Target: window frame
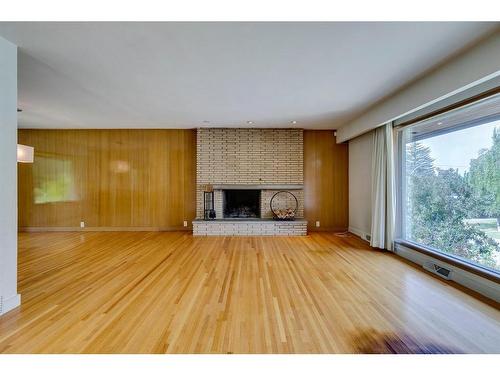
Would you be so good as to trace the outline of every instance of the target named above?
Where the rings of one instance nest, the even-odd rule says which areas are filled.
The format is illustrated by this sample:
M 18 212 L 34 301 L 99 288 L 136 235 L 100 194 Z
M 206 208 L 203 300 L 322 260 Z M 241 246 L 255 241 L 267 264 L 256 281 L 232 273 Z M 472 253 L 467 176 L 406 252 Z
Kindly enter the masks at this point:
M 446 262 L 452 265 L 498 283 L 500 283 L 500 270 L 496 270 L 468 260 L 468 259 L 448 253 L 430 246 L 415 242 L 406 238 L 406 229 L 407 225 L 405 212 L 406 184 L 404 180 L 406 177 L 406 156 L 405 147 L 407 143 L 406 135 L 405 131 L 422 123 L 474 104 L 499 94 L 498 88 L 487 95 L 482 95 L 476 98 L 467 100 L 460 105 L 455 106 L 450 109 L 431 114 L 424 118 L 419 118 L 412 122 L 394 127 L 396 131 L 396 151 L 394 157 L 395 161 L 396 209 L 395 245 L 405 247 Z M 484 119 L 456 125 L 433 135 L 421 139 L 430 138 L 434 136 L 447 134 L 467 128 L 476 126 L 493 121 L 490 117 Z

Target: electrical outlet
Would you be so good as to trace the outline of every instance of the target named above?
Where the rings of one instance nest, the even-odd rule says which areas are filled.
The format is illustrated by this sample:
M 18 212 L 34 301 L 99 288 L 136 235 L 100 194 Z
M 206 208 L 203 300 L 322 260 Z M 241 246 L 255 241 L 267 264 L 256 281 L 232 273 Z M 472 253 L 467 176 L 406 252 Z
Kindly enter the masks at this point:
M 80 222 L 80 227 L 83 228 L 85 227 L 85 222 L 83 221 Z
M 320 227 L 320 221 L 316 221 L 316 227 Z
M 188 226 L 188 222 L 186 221 L 183 222 L 184 227 L 187 227 Z

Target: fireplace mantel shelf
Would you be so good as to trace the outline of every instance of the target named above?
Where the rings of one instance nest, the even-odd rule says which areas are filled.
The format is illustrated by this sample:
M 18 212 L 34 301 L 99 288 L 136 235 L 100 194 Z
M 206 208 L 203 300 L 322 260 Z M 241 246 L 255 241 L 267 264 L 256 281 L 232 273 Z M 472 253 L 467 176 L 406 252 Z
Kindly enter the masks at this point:
M 252 190 L 302 190 L 304 185 L 300 184 L 243 184 L 214 184 L 212 189 L 221 190 L 229 189 L 240 190 L 247 190 L 245 189 Z
M 208 223 L 206 224 L 215 223 L 255 223 L 263 222 L 286 223 L 307 223 L 306 219 L 301 218 L 297 218 L 294 220 L 276 220 L 272 218 L 220 218 L 218 219 L 205 220 L 203 219 L 194 219 L 193 222 L 200 223 Z

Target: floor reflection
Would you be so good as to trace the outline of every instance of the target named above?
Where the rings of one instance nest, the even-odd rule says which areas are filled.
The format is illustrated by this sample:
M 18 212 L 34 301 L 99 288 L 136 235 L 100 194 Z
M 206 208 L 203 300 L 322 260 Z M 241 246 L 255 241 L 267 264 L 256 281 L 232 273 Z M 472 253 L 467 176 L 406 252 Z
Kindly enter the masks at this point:
M 429 339 L 417 338 L 405 332 L 380 332 L 372 329 L 359 332 L 352 337 L 353 347 L 356 353 L 369 354 L 458 354 L 462 352 L 453 348 L 444 346 Z

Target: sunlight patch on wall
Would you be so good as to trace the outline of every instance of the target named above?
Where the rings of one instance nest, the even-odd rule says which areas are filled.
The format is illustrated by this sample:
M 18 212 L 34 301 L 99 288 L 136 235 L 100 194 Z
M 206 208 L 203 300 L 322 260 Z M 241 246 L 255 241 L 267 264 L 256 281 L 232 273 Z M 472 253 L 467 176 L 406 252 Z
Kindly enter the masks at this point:
M 36 204 L 73 201 L 77 200 L 74 177 L 73 162 L 69 160 L 58 159 L 53 157 L 41 156 L 37 155 L 33 169 L 34 187 L 34 200 Z

